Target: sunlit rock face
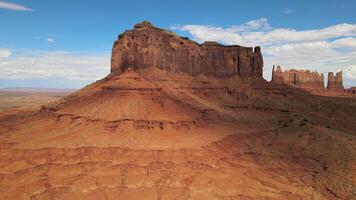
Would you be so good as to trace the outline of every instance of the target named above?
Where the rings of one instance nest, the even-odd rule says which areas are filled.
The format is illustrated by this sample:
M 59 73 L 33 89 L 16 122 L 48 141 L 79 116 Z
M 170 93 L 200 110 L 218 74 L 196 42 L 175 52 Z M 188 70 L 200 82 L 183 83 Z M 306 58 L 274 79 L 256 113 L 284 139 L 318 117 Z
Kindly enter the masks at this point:
M 316 72 L 312 72 L 308 70 L 297 70 L 293 69 L 289 70 L 285 70 L 283 71 L 280 66 L 276 66 L 276 70 L 274 66 L 272 72 L 272 82 L 275 83 L 282 83 L 298 87 L 309 90 L 323 90 L 325 89 L 324 82 L 324 75 L 321 73 Z
M 231 46 L 225 46 L 216 42 L 206 42 L 201 45 L 184 37 L 181 37 L 172 32 L 154 27 L 150 22 L 142 22 L 134 26 L 134 29 L 122 33 L 115 42 L 112 51 L 111 68 L 111 72 L 118 71 L 123 71 L 129 67 L 136 68 L 156 67 L 171 71 L 179 71 L 187 73 L 191 75 L 203 74 L 208 75 L 213 75 L 217 77 L 228 77 L 237 75 L 242 78 L 258 78 L 262 79 L 263 63 L 262 55 L 259 47 L 252 48 L 235 45 Z
M 327 89 L 331 91 L 343 91 L 344 89 L 343 84 L 342 71 L 339 72 L 338 72 L 334 75 L 333 71 L 328 73 L 328 78 Z
M 311 93 L 290 85 L 270 83 L 262 80 L 262 58 L 257 47 L 253 53 L 252 48 L 233 46 L 226 47 L 211 41 L 200 45 L 153 26 L 145 22 L 136 25 L 134 29 L 121 35 L 114 47 L 112 73 L 105 77 L 59 100 L 43 106 L 39 110 L 31 111 L 11 109 L 7 112 L 0 112 L 0 200 L 85 199 L 129 200 L 134 199 L 156 200 L 161 199 L 193 200 L 228 199 L 287 200 L 314 199 L 321 200 L 354 199 L 356 180 L 356 135 L 356 98 L 350 95 L 346 98 L 339 98 L 337 92 L 326 92 L 325 96 Z M 304 76 L 303 83 L 310 78 Z M 294 82 L 299 84 L 297 77 Z

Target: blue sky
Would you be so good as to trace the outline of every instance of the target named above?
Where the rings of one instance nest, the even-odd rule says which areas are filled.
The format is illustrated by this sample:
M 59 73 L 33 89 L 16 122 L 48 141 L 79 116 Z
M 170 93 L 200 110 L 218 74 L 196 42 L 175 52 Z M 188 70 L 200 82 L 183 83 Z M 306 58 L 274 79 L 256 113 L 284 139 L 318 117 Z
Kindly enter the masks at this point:
M 55 87 L 78 88 L 83 86 L 107 75 L 109 71 L 111 47 L 118 34 L 131 28 L 134 24 L 147 19 L 157 26 L 171 30 L 199 41 L 208 40 L 217 40 L 226 44 L 240 44 L 250 46 L 261 45 L 265 60 L 265 78 L 269 80 L 272 64 L 280 64 L 285 68 L 305 68 L 322 72 L 343 70 L 346 86 L 356 85 L 356 17 L 355 13 L 356 7 L 355 1 L 295 1 L 253 1 L 249 0 L 241 1 L 235 0 L 157 1 L 116 1 L 112 0 L 102 1 L 66 0 L 56 1 L 34 0 L 0 0 L 0 87 Z

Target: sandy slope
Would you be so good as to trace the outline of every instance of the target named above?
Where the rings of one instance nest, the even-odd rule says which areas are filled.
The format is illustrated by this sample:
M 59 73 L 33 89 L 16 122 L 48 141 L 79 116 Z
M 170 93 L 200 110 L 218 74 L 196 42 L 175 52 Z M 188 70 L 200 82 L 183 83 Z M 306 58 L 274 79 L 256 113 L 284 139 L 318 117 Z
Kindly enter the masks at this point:
M 37 112 L 31 113 L 10 115 L 0 118 L 0 191 L 0 199 L 355 199 L 356 145 L 355 139 L 356 121 L 356 100 L 351 97 L 329 97 L 313 95 L 285 86 L 272 86 L 264 82 L 247 84 L 235 78 L 220 80 L 203 76 L 192 77 L 179 73 L 171 73 L 151 68 L 139 71 L 127 71 L 122 74 L 113 74 Z

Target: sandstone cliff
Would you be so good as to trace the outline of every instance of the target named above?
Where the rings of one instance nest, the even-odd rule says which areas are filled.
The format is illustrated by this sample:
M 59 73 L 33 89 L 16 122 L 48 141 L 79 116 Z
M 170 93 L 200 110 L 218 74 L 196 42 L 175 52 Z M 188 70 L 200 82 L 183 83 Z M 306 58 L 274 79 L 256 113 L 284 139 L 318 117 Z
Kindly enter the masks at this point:
M 352 94 L 356 94 L 356 87 L 352 87 L 344 90 L 346 91 L 344 92 Z
M 343 83 L 342 72 L 341 70 L 340 72 L 337 72 L 334 76 L 333 72 L 329 72 L 328 74 L 328 78 L 327 89 L 330 91 L 344 91 Z
M 128 68 L 139 68 L 156 67 L 170 71 L 181 71 L 193 75 L 201 74 L 212 75 L 218 77 L 228 77 L 236 75 L 242 78 L 255 78 L 262 79 L 263 65 L 263 58 L 259 47 L 252 48 L 235 45 L 231 46 L 225 46 L 215 42 L 206 42 L 201 45 L 184 37 L 181 37 L 172 32 L 157 28 L 148 22 L 143 22 L 135 25 L 133 30 L 129 30 L 120 35 L 113 45 L 111 63 L 111 72 L 119 71 L 123 71 Z
M 225 75 L 250 75 L 260 77 L 260 72 L 254 63 L 262 63 L 262 57 L 243 47 L 225 47 L 213 42 L 200 45 L 144 23 L 137 25 L 135 29 L 122 35 L 114 49 L 112 74 L 58 101 L 42 107 L 41 111 L 21 111 L 11 108 L 9 113 L 0 111 L 0 176 L 1 200 L 74 199 L 265 199 L 273 200 L 282 199 L 352 199 L 355 190 L 356 142 L 354 134 L 356 127 L 356 101 L 351 98 L 333 98 L 302 92 L 299 88 L 253 80 L 253 85 L 240 80 L 214 77 Z M 299 76 L 283 74 L 279 68 L 274 77 L 277 82 L 284 79 L 284 75 L 294 84 L 300 84 Z M 179 70 L 194 73 L 209 73 L 213 76 L 192 76 L 187 73 L 175 73 Z M 141 70 L 124 70 L 135 67 Z
M 312 72 L 308 70 L 296 70 L 294 69 L 282 71 L 281 67 L 279 66 L 278 65 L 276 70 L 274 65 L 273 67 L 272 74 L 272 82 L 275 83 L 282 83 L 298 87 L 309 90 L 323 90 L 325 89 L 324 84 L 324 75 L 321 73 L 316 72 Z

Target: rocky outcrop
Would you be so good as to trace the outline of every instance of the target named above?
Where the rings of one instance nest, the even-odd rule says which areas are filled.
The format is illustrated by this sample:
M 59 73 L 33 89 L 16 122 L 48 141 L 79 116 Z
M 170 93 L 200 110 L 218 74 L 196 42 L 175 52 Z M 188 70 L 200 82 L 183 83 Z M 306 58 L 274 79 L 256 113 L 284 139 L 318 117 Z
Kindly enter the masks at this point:
M 325 89 L 324 82 L 324 75 L 321 73 L 316 72 L 312 72 L 308 70 L 296 70 L 294 69 L 282 71 L 281 66 L 276 66 L 278 67 L 273 66 L 272 75 L 272 82 L 274 83 L 283 84 L 281 83 L 286 84 L 298 87 L 309 90 L 323 90 Z
M 330 91 L 344 91 L 343 83 L 342 72 L 341 70 L 340 72 L 338 72 L 334 75 L 333 71 L 328 73 L 328 78 L 327 89 Z
M 356 87 L 353 87 L 345 89 L 345 92 L 348 93 L 352 94 L 356 94 Z
M 155 67 L 171 71 L 179 71 L 194 75 L 200 74 L 211 75 L 218 77 L 228 77 L 237 75 L 242 78 L 258 78 L 262 79 L 263 60 L 260 47 L 251 48 L 236 45 L 228 46 L 223 45 L 216 42 L 207 42 L 199 44 L 185 37 L 181 37 L 172 32 L 154 27 L 150 22 L 143 22 L 135 25 L 133 30 L 129 30 L 121 34 L 115 42 L 112 49 L 111 72 L 121 72 L 129 68 L 140 68 Z

